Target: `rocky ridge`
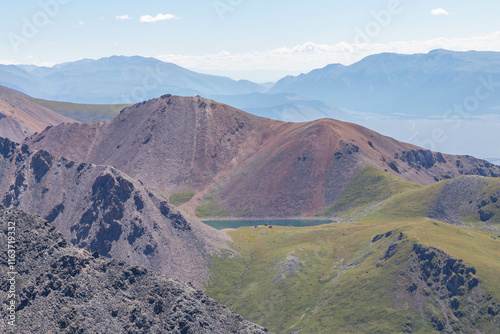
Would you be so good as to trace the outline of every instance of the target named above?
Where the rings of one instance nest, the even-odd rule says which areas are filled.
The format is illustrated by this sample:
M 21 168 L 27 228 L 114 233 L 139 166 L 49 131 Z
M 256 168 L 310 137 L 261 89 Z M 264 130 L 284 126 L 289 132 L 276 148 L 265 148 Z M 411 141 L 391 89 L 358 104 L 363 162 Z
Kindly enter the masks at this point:
M 406 252 L 406 248 L 410 246 L 410 251 L 408 255 L 404 255 L 406 264 L 402 266 L 403 270 L 398 282 L 394 300 L 396 309 L 411 309 L 419 315 L 420 319 L 415 316 L 408 320 L 403 327 L 402 332 L 407 333 L 419 332 L 430 323 L 434 331 L 446 333 L 488 333 L 497 332 L 500 327 L 500 309 L 499 302 L 490 295 L 485 295 L 481 288 L 480 275 L 473 266 L 451 256 L 442 250 L 417 243 L 409 245 L 407 237 L 402 233 L 397 234 L 392 231 L 388 232 L 374 237 L 372 243 L 379 241 L 389 245 L 378 266 L 382 264 L 397 254 Z
M 136 266 L 127 265 L 122 261 L 100 257 L 97 252 L 92 254 L 84 250 L 70 247 L 52 224 L 38 217 L 29 215 L 17 209 L 7 209 L 0 205 L 1 245 L 5 249 L 8 242 L 9 231 L 14 231 L 15 245 L 14 267 L 17 274 L 13 275 L 14 281 L 3 280 L 0 286 L 0 298 L 2 305 L 0 312 L 0 331 L 7 333 L 47 333 L 51 332 L 68 333 L 172 333 L 178 334 L 219 333 L 267 333 L 265 329 L 244 319 L 208 297 L 192 286 Z M 13 285 L 15 293 L 15 329 L 8 323 L 10 312 L 6 309 L 11 299 L 7 296 Z M 7 264 L 7 252 L 2 251 L 0 269 L 2 277 L 7 277 L 7 272 L 11 271 Z
M 125 260 L 127 263 L 162 272 L 170 277 L 193 282 L 199 289 L 208 278 L 207 255 L 226 247 L 227 236 L 195 220 L 185 216 L 165 200 L 157 197 L 146 188 L 142 183 L 111 167 L 94 165 L 89 163 L 76 163 L 63 158 L 58 158 L 45 151 L 32 150 L 26 145 L 16 144 L 7 139 L 0 139 L 0 200 L 6 207 L 19 207 L 29 213 L 39 215 L 52 222 L 71 244 L 105 256 Z

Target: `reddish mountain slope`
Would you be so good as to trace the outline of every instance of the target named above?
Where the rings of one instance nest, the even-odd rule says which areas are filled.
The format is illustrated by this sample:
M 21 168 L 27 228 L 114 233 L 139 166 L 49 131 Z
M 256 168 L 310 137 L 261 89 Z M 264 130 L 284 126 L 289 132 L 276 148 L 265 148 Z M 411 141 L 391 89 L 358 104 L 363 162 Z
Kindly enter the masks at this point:
M 28 100 L 20 93 L 2 86 L 0 86 L 0 137 L 5 137 L 17 142 L 20 142 L 36 132 L 40 132 L 50 125 L 57 125 L 63 123 L 77 122 L 76 121 L 58 114 L 53 111 L 35 104 Z
M 200 288 L 208 278 L 207 255 L 226 246 L 226 235 L 207 226 L 196 220 L 186 217 L 167 202 L 155 196 L 138 181 L 112 167 L 95 165 L 88 163 L 76 163 L 63 158 L 58 158 L 45 151 L 32 151 L 28 146 L 15 144 L 8 139 L 0 138 L 0 201 L 7 207 L 18 207 L 29 213 L 40 215 L 54 224 L 69 242 L 78 247 L 107 256 L 124 260 L 131 264 L 162 272 L 170 277 L 193 282 Z
M 111 165 L 142 181 L 155 191 L 166 196 L 177 191 L 192 190 L 197 194 L 182 207 L 191 213 L 204 202 L 208 212 L 221 215 L 267 217 L 302 215 L 310 216 L 331 205 L 339 198 L 354 175 L 367 165 L 372 165 L 409 180 L 424 184 L 430 184 L 438 180 L 464 175 L 500 176 L 500 167 L 468 156 L 453 156 L 433 152 L 383 136 L 366 128 L 354 124 L 328 119 L 305 123 L 287 123 L 256 117 L 231 107 L 198 97 L 191 98 L 166 95 L 160 98 L 140 103 L 126 109 L 113 121 L 93 124 L 65 124 L 48 129 L 26 141 L 30 146 L 51 151 L 74 160 Z

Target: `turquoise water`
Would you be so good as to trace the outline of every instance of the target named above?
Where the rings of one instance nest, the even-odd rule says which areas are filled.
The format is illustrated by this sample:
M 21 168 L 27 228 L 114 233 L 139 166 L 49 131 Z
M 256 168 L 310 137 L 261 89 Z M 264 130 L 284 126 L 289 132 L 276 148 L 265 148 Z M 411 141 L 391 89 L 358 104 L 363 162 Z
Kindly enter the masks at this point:
M 206 224 L 217 229 L 234 228 L 245 226 L 251 226 L 269 224 L 269 225 L 286 226 L 302 227 L 307 226 L 313 226 L 331 223 L 333 221 L 325 220 L 289 220 L 283 219 L 285 220 L 207 220 L 202 222 Z

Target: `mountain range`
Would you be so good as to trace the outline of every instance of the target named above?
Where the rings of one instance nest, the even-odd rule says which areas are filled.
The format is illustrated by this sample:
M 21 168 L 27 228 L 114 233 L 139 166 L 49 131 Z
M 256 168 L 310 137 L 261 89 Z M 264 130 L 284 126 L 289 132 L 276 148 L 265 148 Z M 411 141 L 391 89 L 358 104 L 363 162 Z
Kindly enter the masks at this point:
M 113 121 L 89 124 L 70 123 L 52 127 L 27 139 L 25 143 L 32 148 L 45 150 L 72 160 L 112 166 L 140 180 L 153 191 L 166 197 L 185 192 L 192 192 L 192 197 L 180 207 L 192 215 L 205 216 L 256 217 L 309 217 L 319 214 L 335 204 L 357 173 L 370 165 L 407 180 L 426 185 L 442 180 L 465 175 L 500 176 L 500 167 L 469 156 L 455 156 L 433 152 L 408 144 L 402 143 L 355 124 L 326 119 L 305 123 L 289 123 L 257 117 L 226 105 L 198 97 L 182 97 L 165 95 L 159 98 L 143 102 L 124 109 Z
M 462 117 L 466 114 L 479 115 L 495 113 L 500 104 L 500 99 L 496 93 L 500 84 L 500 54 L 496 52 L 461 52 L 438 49 L 425 54 L 406 54 L 385 53 L 369 56 L 351 65 L 332 64 L 298 76 L 286 76 L 270 88 L 245 80 L 235 81 L 225 77 L 196 73 L 171 63 L 166 63 L 154 58 L 115 56 L 94 60 L 88 59 L 56 65 L 52 67 L 40 67 L 32 65 L 0 65 L 0 84 L 37 98 L 78 103 L 107 104 L 124 104 L 138 102 L 156 97 L 166 93 L 185 96 L 199 95 L 227 103 L 239 108 L 266 108 L 279 106 L 295 100 L 318 101 L 359 113 L 409 117 L 443 116 L 450 108 L 457 113 L 453 106 L 462 105 Z M 315 111 L 301 115 L 308 121 L 323 117 Z M 265 115 L 278 116 L 281 121 L 290 116 L 285 114 Z
M 500 167 L 469 155 L 452 155 L 401 142 L 356 124 L 328 118 L 298 123 L 260 117 L 201 96 L 187 97 L 168 94 L 138 103 L 115 106 L 72 104 L 36 99 L 7 88 L 0 90 L 13 121 L 29 117 L 44 121 L 19 136 L 8 132 L 0 141 L 0 219 L 5 231 L 7 220 L 19 222 L 19 302 L 16 311 L 28 332 L 57 328 L 61 331 L 95 332 L 98 325 L 110 331 L 195 333 L 202 332 L 265 332 L 264 328 L 244 320 L 232 311 L 276 333 L 492 333 L 500 331 L 500 293 L 498 288 L 500 273 Z M 295 110 L 295 116 L 310 107 L 326 116 L 345 112 L 320 100 L 309 100 L 294 92 L 265 93 L 245 91 L 235 95 L 220 93 L 217 98 L 281 118 L 287 110 Z M 307 227 L 273 226 L 262 220 L 254 220 L 254 226 L 218 231 L 200 222 L 200 218 L 263 219 L 271 218 L 322 219 L 329 224 Z M 82 123 L 65 118 L 51 124 L 43 115 L 54 115 L 40 104 L 88 119 L 101 112 L 117 117 L 95 123 Z M 398 64 L 397 58 L 381 67 L 387 70 Z M 3 284 L 0 293 L 4 298 L 10 286 Z M 438 61 L 447 52 L 436 51 Z M 229 307 L 231 312 L 203 294 Z M 24 67 L 24 71 L 37 71 L 35 67 Z M 19 209 L 47 220 L 24 214 Z M 2 233 L 2 245 L 8 236 Z M 428 68 L 436 71 L 434 62 Z
M 500 122 L 497 113 L 500 103 L 497 92 L 500 81 L 498 64 L 500 56 L 498 52 L 460 52 L 444 50 L 435 50 L 425 54 L 410 55 L 386 53 L 369 56 L 351 65 L 334 64 L 297 76 L 286 76 L 274 84 L 261 85 L 245 81 L 236 81 L 223 77 L 197 73 L 153 58 L 116 56 L 94 60 L 85 60 L 57 65 L 51 68 L 23 65 L 0 65 L 0 84 L 32 96 L 30 101 L 82 122 L 108 121 L 114 117 L 126 106 L 169 93 L 186 96 L 198 95 L 224 103 L 256 115 L 277 120 L 299 122 L 310 121 L 326 117 L 357 123 L 394 138 L 438 151 L 456 154 L 472 154 L 494 163 L 500 162 L 500 151 L 489 143 L 500 139 L 495 127 Z
M 414 117 L 445 116 L 455 115 L 460 116 L 467 114 L 478 115 L 495 113 L 500 105 L 500 95 L 495 93 L 500 85 L 500 52 L 459 52 L 444 50 L 435 50 L 425 54 L 416 54 L 410 55 L 385 53 L 369 56 L 354 64 L 347 66 L 339 64 L 332 64 L 295 77 L 288 76 L 278 81 L 268 93 L 295 93 L 307 98 L 332 103 L 342 108 L 362 112 L 384 115 Z M 452 106 L 461 104 L 461 114 Z M 453 110 L 447 113 L 448 108 Z
M 229 78 L 193 72 L 171 63 L 166 63 L 154 58 L 114 56 L 107 58 L 102 58 L 98 60 L 85 59 L 74 62 L 59 64 L 52 67 L 43 67 L 19 65 L 0 65 L 0 84 L 37 98 L 78 103 L 107 104 L 122 104 L 138 102 L 161 95 L 167 92 L 180 95 L 237 94 L 244 94 L 254 92 L 264 92 L 265 88 L 257 84 L 244 80 L 236 81 Z

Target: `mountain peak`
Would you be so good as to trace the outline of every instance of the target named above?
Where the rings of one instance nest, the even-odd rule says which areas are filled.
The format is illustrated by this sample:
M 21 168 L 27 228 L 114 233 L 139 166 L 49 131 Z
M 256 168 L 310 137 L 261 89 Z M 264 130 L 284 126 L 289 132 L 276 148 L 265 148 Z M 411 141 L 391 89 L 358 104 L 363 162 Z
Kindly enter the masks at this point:
M 50 67 L 33 67 L 26 71 L 23 66 L 15 66 L 8 67 L 0 64 L 0 76 L 8 78 L 7 83 L 13 88 L 20 90 L 29 95 L 40 99 L 92 104 L 126 104 L 142 101 L 168 93 L 185 96 L 200 95 L 206 96 L 242 94 L 267 91 L 263 86 L 246 80 L 233 80 L 227 77 L 198 73 L 171 63 L 164 62 L 156 58 L 136 56 L 113 56 L 97 59 L 85 59 L 73 62 L 68 62 Z
M 139 178 L 151 189 L 166 196 L 179 192 L 192 192 L 195 196 L 182 207 L 189 213 L 201 215 L 210 208 L 212 214 L 238 216 L 243 214 L 255 217 L 294 216 L 297 211 L 306 216 L 314 215 L 335 203 L 352 178 L 369 164 L 405 179 L 423 184 L 430 184 L 442 179 L 461 175 L 476 174 L 487 176 L 500 175 L 500 168 L 476 159 L 440 154 L 389 138 L 356 124 L 327 119 L 301 123 L 288 123 L 261 118 L 202 97 L 181 97 L 168 94 L 128 107 L 112 121 L 93 125 L 66 125 L 54 127 L 26 141 L 34 147 L 47 149 L 69 158 L 114 166 L 132 176 Z
M 500 52 L 480 52 L 474 51 L 460 52 L 438 49 L 425 54 L 409 54 L 387 53 L 371 55 L 349 66 L 330 65 L 295 77 L 288 77 L 279 81 L 269 92 L 273 94 L 286 93 L 296 93 L 307 99 L 320 100 L 345 109 L 362 113 L 392 116 L 398 113 L 409 115 L 418 115 L 418 118 L 441 116 L 452 106 L 463 101 L 466 96 L 474 92 L 484 79 L 498 82 L 500 73 Z M 482 100 L 474 114 L 490 114 L 500 103 L 500 94 L 487 94 L 488 98 Z

